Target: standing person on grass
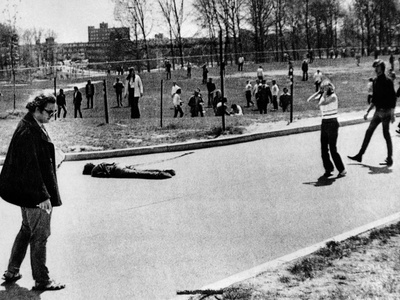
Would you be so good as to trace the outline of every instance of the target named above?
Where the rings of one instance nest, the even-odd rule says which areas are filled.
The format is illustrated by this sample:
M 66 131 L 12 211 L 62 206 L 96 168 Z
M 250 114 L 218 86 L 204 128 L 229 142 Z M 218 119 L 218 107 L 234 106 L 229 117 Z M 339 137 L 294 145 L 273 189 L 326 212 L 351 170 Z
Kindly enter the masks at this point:
M 113 89 L 114 88 L 116 93 L 117 107 L 121 107 L 123 106 L 122 101 L 122 93 L 124 89 L 124 84 L 121 82 L 120 81 L 118 77 L 117 76 L 116 81 L 113 85 Z
M 272 99 L 273 111 L 277 111 L 278 109 L 278 102 L 279 88 L 275 80 L 272 80 L 272 88 L 271 86 Z
M 93 108 L 93 99 L 95 91 L 94 83 L 93 85 L 91 82 L 91 80 L 88 80 L 86 85 L 85 88 L 86 95 L 87 101 L 87 105 L 86 109 Z
M 179 112 L 181 118 L 182 118 L 184 114 L 182 108 L 181 91 L 180 87 L 174 94 L 173 96 L 174 114 L 174 118 L 176 118 Z
M 322 80 L 322 73 L 319 71 L 321 70 L 317 70 L 313 77 L 314 79 L 315 86 L 315 90 L 317 93 L 320 89 L 320 87 Z
M 131 118 L 140 118 L 139 103 L 139 98 L 143 96 L 143 85 L 141 79 L 138 75 L 135 74 L 135 71 L 133 67 L 129 69 L 129 73 L 126 79 L 125 89 L 125 93 L 124 98 L 128 97 L 129 104 L 131 108 Z
M 81 105 L 82 99 L 82 95 L 77 86 L 75 86 L 74 89 L 73 99 L 74 109 L 74 118 L 78 118 L 77 117 L 78 112 L 81 119 L 82 118 Z
M 322 116 L 321 133 L 321 155 L 325 172 L 323 176 L 327 178 L 331 176 L 335 165 L 338 171 L 338 177 L 343 177 L 348 173 L 346 171 L 340 155 L 337 151 L 337 144 L 339 124 L 337 119 L 338 103 L 338 98 L 335 92 L 335 88 L 333 84 L 326 79 L 321 85 L 321 89 L 308 98 L 307 102 L 315 99 L 319 101 L 318 105 L 321 111 Z M 334 164 L 333 166 L 330 158 L 331 154 Z
M 67 113 L 66 105 L 66 101 L 65 96 L 63 89 L 60 89 L 59 92 L 59 96 L 58 94 L 56 98 L 57 108 L 58 112 L 57 113 L 58 118 L 60 118 L 61 108 L 63 111 L 63 118 L 65 118 Z
M 43 124 L 50 122 L 55 112 L 56 98 L 51 94 L 40 94 L 27 104 L 28 112 L 19 123 L 12 138 L 0 176 L 0 195 L 4 200 L 21 208 L 22 218 L 22 225 L 13 245 L 7 269 L 2 278 L 9 283 L 15 282 L 21 278 L 20 267 L 25 257 L 29 245 L 30 247 L 30 256 L 33 280 L 35 280 L 34 290 L 56 290 L 63 289 L 65 285 L 57 283 L 49 278 L 49 272 L 46 266 L 46 248 L 47 240 L 50 235 L 50 223 L 52 215 L 52 209 L 62 204 L 59 193 L 56 173 L 55 156 L 55 148 Z
M 253 88 L 250 82 L 250 80 L 247 80 L 246 83 L 245 90 L 245 94 L 247 105 L 246 107 L 254 106 L 254 102 L 252 100 L 252 90 Z
M 378 125 L 382 123 L 384 137 L 386 141 L 387 149 L 387 158 L 383 164 L 390 166 L 393 164 L 393 146 L 389 130 L 390 124 L 394 122 L 395 120 L 394 110 L 396 105 L 396 93 L 395 93 L 393 81 L 385 75 L 385 63 L 380 59 L 376 59 L 373 64 L 377 77 L 374 79 L 372 101 L 364 117 L 365 121 L 366 120 L 370 111 L 375 107 L 376 107 L 375 113 L 365 134 L 364 140 L 358 154 L 354 156 L 349 156 L 347 157 L 360 163 L 364 154 L 368 146 L 374 132 Z

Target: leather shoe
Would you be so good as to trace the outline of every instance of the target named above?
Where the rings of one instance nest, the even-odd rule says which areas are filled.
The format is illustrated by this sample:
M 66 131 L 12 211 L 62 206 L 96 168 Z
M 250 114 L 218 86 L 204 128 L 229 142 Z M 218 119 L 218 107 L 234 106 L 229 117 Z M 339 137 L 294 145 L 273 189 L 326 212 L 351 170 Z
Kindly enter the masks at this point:
M 358 154 L 354 156 L 348 156 L 348 158 L 355 161 L 360 162 L 362 161 L 362 155 Z

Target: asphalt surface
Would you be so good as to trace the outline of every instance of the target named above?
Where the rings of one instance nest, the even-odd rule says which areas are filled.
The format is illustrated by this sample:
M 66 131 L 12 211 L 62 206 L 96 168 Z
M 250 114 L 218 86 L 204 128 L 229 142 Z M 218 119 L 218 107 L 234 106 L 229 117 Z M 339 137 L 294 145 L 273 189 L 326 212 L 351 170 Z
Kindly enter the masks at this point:
M 391 129 L 395 152 L 393 166 L 389 168 L 378 164 L 386 158 L 386 146 L 379 126 L 373 137 L 362 164 L 349 161 L 346 156 L 356 154 L 360 146 L 368 123 L 340 128 L 338 147 L 348 171 L 348 176 L 339 179 L 335 176 L 328 180 L 320 180 L 323 170 L 320 155 L 319 131 L 267 139 L 234 145 L 188 151 L 109 159 L 100 161 L 117 161 L 127 165 L 138 164 L 138 168 L 174 168 L 178 174 L 170 180 L 102 179 L 80 175 L 85 161 L 64 162 L 59 170 L 59 182 L 64 205 L 54 210 L 51 236 L 48 245 L 48 264 L 52 277 L 68 285 L 65 290 L 37 295 L 29 290 L 33 284 L 28 255 L 22 267 L 23 278 L 11 293 L 0 286 L 0 298 L 14 293 L 25 299 L 166 299 L 174 297 L 177 290 L 195 289 L 360 226 L 400 211 L 400 203 L 396 194 L 399 188 L 400 137 Z M 0 200 L 0 263 L 5 269 L 13 240 L 20 226 L 20 210 Z

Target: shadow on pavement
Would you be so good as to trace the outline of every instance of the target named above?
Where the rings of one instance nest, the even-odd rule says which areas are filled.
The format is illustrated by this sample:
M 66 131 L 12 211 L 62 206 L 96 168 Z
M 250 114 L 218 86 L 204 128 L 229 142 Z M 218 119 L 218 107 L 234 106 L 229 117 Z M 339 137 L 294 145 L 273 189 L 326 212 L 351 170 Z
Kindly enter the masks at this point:
M 391 169 L 387 166 L 378 167 L 366 165 L 365 164 L 361 164 L 362 167 L 370 169 L 368 174 L 373 174 L 371 175 L 378 174 L 388 174 L 392 173 L 392 169 Z
M 335 182 L 337 178 L 335 177 L 328 177 L 322 176 L 318 178 L 316 182 L 306 182 L 302 184 L 312 185 L 316 187 L 328 186 L 333 184 L 333 182 Z
M 1 286 L 5 288 L 5 290 L 1 290 L 0 293 L 0 300 L 37 300 L 41 299 L 40 295 L 43 291 L 36 291 L 28 290 L 28 289 L 24 287 L 20 287 L 18 284 L 14 283 L 2 283 Z

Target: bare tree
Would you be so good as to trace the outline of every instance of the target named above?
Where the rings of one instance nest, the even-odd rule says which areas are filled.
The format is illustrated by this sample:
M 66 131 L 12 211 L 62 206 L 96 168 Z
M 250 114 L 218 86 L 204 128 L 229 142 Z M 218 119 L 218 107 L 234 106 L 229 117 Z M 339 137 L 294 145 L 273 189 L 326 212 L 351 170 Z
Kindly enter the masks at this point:
M 273 12 L 273 5 L 272 0 L 247 0 L 247 9 L 249 17 L 248 21 L 254 29 L 254 46 L 256 53 L 256 61 L 260 61 L 263 59 L 264 55 L 267 37 L 269 30 L 273 23 L 273 21 L 271 17 Z
M 173 36 L 174 36 L 179 50 L 179 53 L 182 69 L 184 65 L 183 56 L 183 50 L 182 27 L 184 20 L 184 0 L 180 0 L 178 4 L 176 0 L 158 0 L 159 5 L 161 9 L 162 13 L 168 24 L 169 30 L 171 49 L 171 54 L 174 58 Z M 173 67 L 175 70 L 175 62 L 173 58 Z
M 147 71 L 150 72 L 150 58 L 148 40 L 148 36 L 151 31 L 152 27 L 152 21 L 150 3 L 145 0 L 113 0 L 115 4 L 114 11 L 114 18 L 120 22 L 125 26 L 132 28 L 134 28 L 136 35 L 138 28 L 143 39 L 143 43 L 145 52 L 145 56 L 147 68 Z

